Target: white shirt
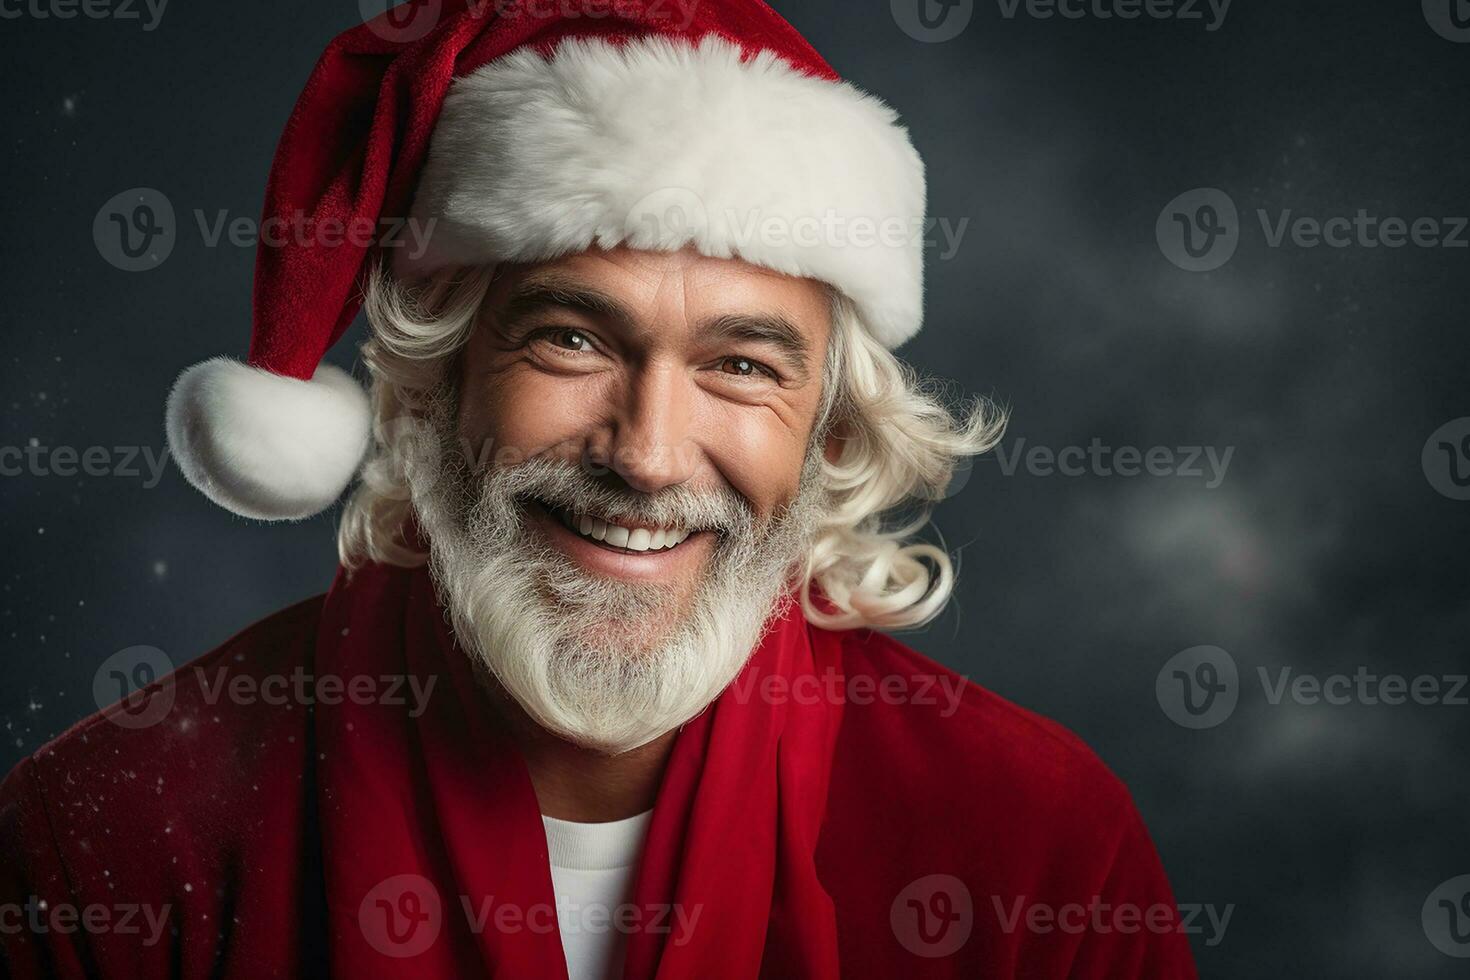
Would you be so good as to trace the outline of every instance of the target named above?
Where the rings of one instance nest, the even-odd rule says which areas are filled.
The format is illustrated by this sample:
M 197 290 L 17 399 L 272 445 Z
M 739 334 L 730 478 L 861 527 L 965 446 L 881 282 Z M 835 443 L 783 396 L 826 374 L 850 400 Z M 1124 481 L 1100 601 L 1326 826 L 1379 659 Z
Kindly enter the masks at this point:
M 543 816 L 561 936 L 570 980 L 616 980 L 621 977 L 625 937 L 617 928 L 617 907 L 628 901 L 652 810 L 622 820 L 603 823 L 579 823 Z

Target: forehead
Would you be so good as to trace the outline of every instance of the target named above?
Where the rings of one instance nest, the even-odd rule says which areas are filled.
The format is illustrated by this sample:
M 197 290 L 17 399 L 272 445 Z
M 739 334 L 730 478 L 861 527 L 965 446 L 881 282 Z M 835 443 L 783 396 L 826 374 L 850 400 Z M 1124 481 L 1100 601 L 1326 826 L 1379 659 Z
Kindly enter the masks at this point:
M 732 314 L 768 314 L 781 316 L 815 340 L 825 338 L 829 326 L 830 289 L 818 281 L 783 274 L 734 258 L 712 258 L 687 249 L 675 252 L 654 252 L 621 247 L 609 250 L 595 249 L 539 263 L 510 265 L 497 277 L 491 299 L 504 301 L 534 288 L 573 288 L 606 296 L 646 326 L 674 330 Z

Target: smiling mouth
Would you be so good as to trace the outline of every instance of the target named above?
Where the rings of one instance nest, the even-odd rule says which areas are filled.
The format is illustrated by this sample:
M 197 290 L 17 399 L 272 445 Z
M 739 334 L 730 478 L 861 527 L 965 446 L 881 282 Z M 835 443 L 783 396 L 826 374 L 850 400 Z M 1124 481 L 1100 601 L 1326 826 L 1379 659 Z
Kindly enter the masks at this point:
M 639 554 L 668 552 L 681 545 L 693 532 L 686 528 L 642 526 L 616 523 L 594 514 L 577 512 L 555 506 L 536 498 L 530 500 L 574 533 L 614 552 Z

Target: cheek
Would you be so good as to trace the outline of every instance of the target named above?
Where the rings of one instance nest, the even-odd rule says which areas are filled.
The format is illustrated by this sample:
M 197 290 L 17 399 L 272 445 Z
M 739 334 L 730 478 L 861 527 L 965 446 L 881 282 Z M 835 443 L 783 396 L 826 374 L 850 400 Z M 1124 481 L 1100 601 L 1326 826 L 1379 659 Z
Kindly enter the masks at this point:
M 484 457 L 486 446 L 497 465 L 513 465 L 561 446 L 568 458 L 576 458 L 595 417 L 595 407 L 605 398 L 597 382 L 554 377 L 515 366 L 504 371 L 467 376 L 459 414 L 460 429 L 474 442 Z
M 710 460 L 727 482 L 753 505 L 761 519 L 769 518 L 777 508 L 790 502 L 797 493 L 806 446 L 806 433 L 794 430 L 769 410 L 744 407 L 713 412 L 707 425 L 702 427 L 701 441 Z

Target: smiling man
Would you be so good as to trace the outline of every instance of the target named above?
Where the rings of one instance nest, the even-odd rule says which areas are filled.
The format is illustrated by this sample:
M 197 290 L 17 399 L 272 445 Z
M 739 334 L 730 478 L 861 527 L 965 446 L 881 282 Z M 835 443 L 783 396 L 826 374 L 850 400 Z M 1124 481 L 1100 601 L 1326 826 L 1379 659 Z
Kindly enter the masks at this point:
M 922 322 L 923 166 L 892 111 L 837 76 L 789 25 L 757 0 L 707 0 L 673 23 L 660 4 L 425 4 L 342 35 L 320 61 L 280 142 L 267 194 L 266 219 L 306 214 L 319 236 L 261 248 L 249 364 L 213 359 L 183 372 L 168 403 L 169 443 L 191 483 L 236 515 L 296 520 L 326 509 L 357 479 L 339 523 L 341 569 L 330 591 L 250 627 L 218 649 L 74 728 L 16 768 L 0 791 L 0 947 L 9 976 L 680 978 L 869 976 L 1190 977 L 1194 970 L 1165 876 L 1127 791 L 1074 736 L 943 669 L 880 631 L 929 622 L 954 588 L 950 556 L 916 536 L 959 462 L 994 445 L 1001 422 L 985 404 L 946 405 L 892 353 Z M 369 394 L 322 357 L 364 307 Z M 407 216 L 420 250 L 343 234 Z

